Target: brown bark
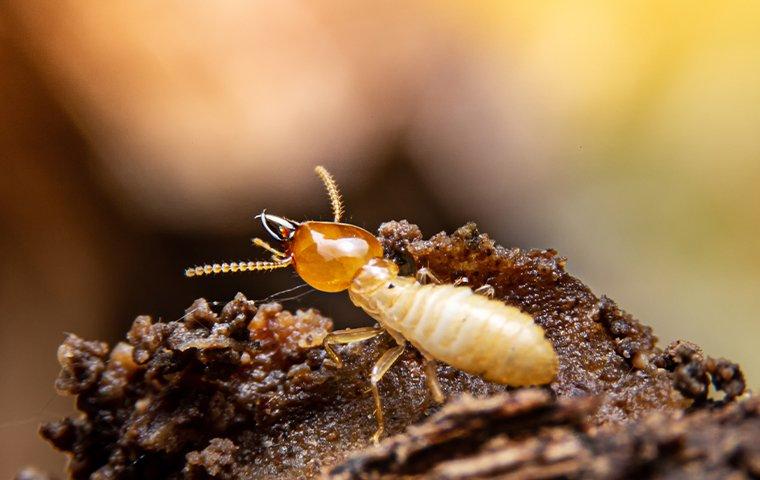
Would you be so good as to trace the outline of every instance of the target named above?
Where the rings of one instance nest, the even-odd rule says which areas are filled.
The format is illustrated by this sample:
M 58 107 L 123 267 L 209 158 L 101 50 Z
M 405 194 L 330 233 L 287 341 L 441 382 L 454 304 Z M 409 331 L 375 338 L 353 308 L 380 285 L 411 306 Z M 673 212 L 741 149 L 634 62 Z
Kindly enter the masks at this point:
M 358 453 L 332 469 L 327 478 L 333 480 L 356 480 L 370 478 L 431 478 L 444 480 L 529 478 L 533 479 L 556 478 L 747 478 L 760 475 L 760 401 L 756 398 L 712 410 L 705 409 L 689 414 L 648 413 L 641 420 L 624 425 L 596 428 L 588 421 L 598 404 L 598 398 L 592 397 L 554 400 L 546 391 L 525 390 L 509 394 L 498 394 L 485 399 L 463 398 L 446 406 L 443 410 L 421 424 L 375 448 Z
M 379 228 L 387 256 L 396 260 L 407 274 L 424 265 L 445 282 L 465 277 L 471 286 L 492 285 L 498 298 L 530 313 L 552 341 L 561 361 L 557 379 L 542 389 L 509 390 L 440 364 L 437 371 L 449 403 L 441 411 L 428 396 L 420 355 L 410 348 L 380 384 L 389 435 L 379 448 L 367 448 L 375 427 L 372 400 L 366 392 L 369 369 L 391 339 L 382 337 L 338 350 L 347 365 L 337 370 L 319 345 L 333 323 L 312 309 L 291 314 L 277 304 L 255 305 L 240 295 L 216 314 L 204 299 L 196 302 L 181 321 L 161 323 L 139 316 L 124 342 L 111 349 L 105 344 L 69 336 L 58 352 L 63 369 L 56 386 L 62 393 L 75 395 L 83 416 L 46 424 L 41 432 L 55 447 L 73 454 L 69 472 L 73 478 L 300 478 L 324 475 L 339 478 L 399 478 L 407 476 L 443 478 L 653 477 L 686 470 L 706 476 L 732 473 L 757 474 L 758 456 L 749 439 L 759 434 L 757 402 L 734 403 L 745 387 L 739 367 L 725 360 L 706 357 L 696 346 L 680 341 L 661 351 L 651 331 L 604 296 L 598 297 L 564 270 L 565 260 L 549 250 L 526 251 L 497 247 L 471 223 L 449 236 L 441 233 L 425 241 L 416 227 L 405 222 L 390 222 Z M 710 382 L 724 393 L 727 406 L 708 400 Z

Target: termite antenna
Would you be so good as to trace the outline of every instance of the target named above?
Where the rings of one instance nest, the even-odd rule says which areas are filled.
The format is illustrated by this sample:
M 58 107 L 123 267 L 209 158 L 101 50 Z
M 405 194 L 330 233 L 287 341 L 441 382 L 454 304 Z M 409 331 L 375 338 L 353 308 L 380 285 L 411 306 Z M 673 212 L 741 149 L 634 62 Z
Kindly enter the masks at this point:
M 340 222 L 340 221 L 345 210 L 343 204 L 341 195 L 336 182 L 332 176 L 322 165 L 315 167 L 315 171 L 325 185 L 332 207 L 334 218 L 334 222 Z
M 192 277 L 215 274 L 235 272 L 256 271 L 268 271 L 288 267 L 292 262 L 292 258 L 288 258 L 281 261 L 273 262 L 258 261 L 236 262 L 206 265 L 187 268 L 185 272 L 185 277 Z

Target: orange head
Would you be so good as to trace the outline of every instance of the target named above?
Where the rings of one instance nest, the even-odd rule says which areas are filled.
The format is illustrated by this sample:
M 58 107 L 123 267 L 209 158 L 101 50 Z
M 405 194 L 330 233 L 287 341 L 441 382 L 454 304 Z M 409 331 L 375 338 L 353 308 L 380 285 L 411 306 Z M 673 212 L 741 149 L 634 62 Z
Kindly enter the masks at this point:
M 383 249 L 376 237 L 369 232 L 359 227 L 344 223 L 309 221 L 298 224 L 284 220 L 292 225 L 292 229 L 282 226 L 281 218 L 266 214 L 261 215 L 263 224 L 272 223 L 278 226 L 274 238 L 283 243 L 287 258 L 291 261 L 296 271 L 304 281 L 316 289 L 329 292 L 337 292 L 348 288 L 356 273 L 371 259 L 383 256 Z M 271 235 L 274 230 L 267 228 Z
M 373 258 L 381 258 L 383 254 L 382 246 L 375 236 L 361 228 L 350 224 L 340 223 L 343 207 L 339 193 L 334 181 L 323 167 L 317 167 L 316 171 L 326 185 L 332 204 L 334 216 L 334 222 L 309 221 L 300 223 L 281 217 L 262 212 L 257 218 L 261 218 L 262 224 L 271 237 L 283 245 L 284 252 L 273 248 L 259 238 L 253 239 L 254 243 L 272 253 L 272 261 L 240 262 L 207 265 L 187 269 L 185 273 L 190 276 L 241 271 L 272 270 L 293 265 L 297 272 L 305 282 L 317 290 L 335 292 L 347 289 L 358 272 Z

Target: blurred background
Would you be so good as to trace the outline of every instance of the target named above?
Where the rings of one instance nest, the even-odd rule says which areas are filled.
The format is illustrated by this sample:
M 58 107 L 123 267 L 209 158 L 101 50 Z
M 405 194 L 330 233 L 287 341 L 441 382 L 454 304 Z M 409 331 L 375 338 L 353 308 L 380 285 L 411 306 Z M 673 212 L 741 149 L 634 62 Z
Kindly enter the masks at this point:
M 312 1 L 95 1 L 0 0 L 0 362 L 0 477 L 9 478 L 19 467 L 31 464 L 60 473 L 64 458 L 36 437 L 37 423 L 69 413 L 73 401 L 55 397 L 56 349 L 66 332 L 115 342 L 139 313 L 173 321 L 197 297 L 226 302 L 239 290 L 256 299 L 299 283 L 291 272 L 188 280 L 182 277 L 183 268 L 196 263 L 261 257 L 247 239 L 263 233 L 251 217 L 264 209 L 297 219 L 329 219 L 329 204 L 312 167 L 320 162 L 329 167 L 343 188 L 351 221 L 374 231 L 381 221 L 407 218 L 429 235 L 474 220 L 503 246 L 555 248 L 569 259 L 568 270 L 654 328 L 662 344 L 678 338 L 693 340 L 711 354 L 741 362 L 753 387 L 760 383 L 760 294 L 760 4 L 751 1 L 489 2 L 417 1 L 358 2 Z M 313 294 L 289 303 L 290 309 L 314 305 L 347 322 L 368 323 L 341 295 Z

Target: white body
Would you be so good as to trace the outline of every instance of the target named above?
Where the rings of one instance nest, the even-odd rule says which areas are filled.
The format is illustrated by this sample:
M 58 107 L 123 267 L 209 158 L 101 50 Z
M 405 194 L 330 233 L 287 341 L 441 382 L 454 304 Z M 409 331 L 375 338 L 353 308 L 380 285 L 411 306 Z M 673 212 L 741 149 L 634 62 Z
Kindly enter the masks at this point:
M 517 308 L 475 293 L 469 287 L 449 285 L 422 285 L 411 277 L 397 277 L 395 265 L 391 266 L 384 260 L 363 269 L 354 280 L 349 292 L 352 301 L 380 323 L 388 331 L 399 334 L 428 356 L 459 369 L 497 383 L 516 386 L 548 384 L 556 374 L 558 366 L 557 356 L 551 343 L 545 338 L 543 329 L 534 323 L 533 318 Z

